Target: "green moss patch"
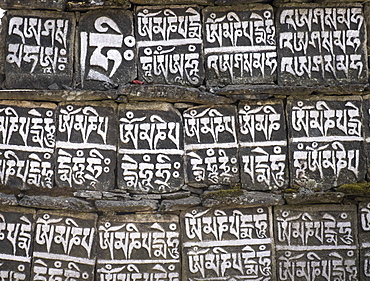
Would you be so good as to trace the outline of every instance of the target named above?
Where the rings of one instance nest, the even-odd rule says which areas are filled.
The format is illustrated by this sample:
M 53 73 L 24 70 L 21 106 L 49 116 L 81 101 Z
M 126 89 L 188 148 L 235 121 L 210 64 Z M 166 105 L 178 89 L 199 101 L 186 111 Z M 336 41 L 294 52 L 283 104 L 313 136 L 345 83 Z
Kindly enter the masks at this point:
M 360 195 L 365 196 L 370 196 L 370 182 L 363 182 L 362 180 L 362 182 L 346 184 L 343 185 L 338 188 L 337 191 L 342 192 L 348 194 Z
M 207 193 L 202 196 L 204 200 L 205 199 L 209 199 L 222 200 L 226 198 L 234 197 L 238 197 L 244 194 L 242 190 L 239 188 L 233 188 L 235 189 L 230 189 L 214 191 Z

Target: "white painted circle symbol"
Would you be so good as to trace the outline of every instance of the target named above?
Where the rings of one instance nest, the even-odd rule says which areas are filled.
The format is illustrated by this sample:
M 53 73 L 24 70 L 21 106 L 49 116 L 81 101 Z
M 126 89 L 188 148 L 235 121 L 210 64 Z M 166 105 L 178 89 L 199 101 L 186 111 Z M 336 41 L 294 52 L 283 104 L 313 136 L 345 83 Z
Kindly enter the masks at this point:
M 124 53 L 124 58 L 126 61 L 130 61 L 134 59 L 134 52 L 131 50 L 126 50 Z
M 130 48 L 135 46 L 135 40 L 134 36 L 127 36 L 126 38 L 125 36 L 124 42 L 127 47 L 131 47 Z

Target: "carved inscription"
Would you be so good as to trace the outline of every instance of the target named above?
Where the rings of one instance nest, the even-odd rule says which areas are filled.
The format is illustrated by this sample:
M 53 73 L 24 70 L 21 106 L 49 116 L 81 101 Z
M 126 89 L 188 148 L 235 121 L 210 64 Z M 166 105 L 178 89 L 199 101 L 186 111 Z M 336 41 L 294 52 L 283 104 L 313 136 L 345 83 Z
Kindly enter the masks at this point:
M 31 249 L 32 241 L 33 225 L 35 217 L 35 211 L 23 208 L 2 207 L 4 208 L 0 208 L 0 247 L 1 251 L 0 256 L 0 280 L 30 280 L 30 276 L 31 258 L 32 254 Z
M 183 153 L 184 155 L 183 140 L 183 128 L 181 115 L 170 104 L 162 103 L 142 103 L 138 104 L 127 104 L 119 107 L 119 145 L 118 168 L 118 187 L 141 193 L 164 193 L 174 191 L 180 189 L 184 182 Z
M 350 4 L 350 5 L 341 4 L 336 6 L 328 6 L 322 7 L 315 5 L 306 5 L 298 7 L 291 7 L 287 6 L 279 9 L 278 13 L 279 33 L 278 31 L 279 68 L 278 83 L 283 85 L 314 84 L 355 83 L 367 83 L 367 65 L 365 45 L 365 24 L 361 5 Z
M 211 106 L 213 107 L 202 106 L 191 108 L 185 111 L 183 115 L 184 121 L 186 160 L 186 174 L 188 183 L 195 186 L 200 186 L 216 184 L 223 184 L 228 185 L 239 181 L 238 156 L 238 143 L 236 123 L 236 108 L 233 106 L 226 105 L 224 106 Z
M 136 34 L 139 60 L 138 67 L 139 79 L 149 83 L 159 83 L 197 86 L 201 84 L 203 79 L 202 40 L 202 27 L 200 10 L 198 6 L 169 6 L 165 7 L 157 6 L 144 6 L 136 8 L 136 17 L 137 27 Z
M 247 6 L 223 7 L 208 7 L 203 10 L 204 26 L 204 46 L 205 64 L 207 84 L 213 86 L 232 84 L 259 83 L 267 83 L 272 82 L 276 79 L 277 65 L 277 60 L 275 35 L 274 14 L 272 7 L 268 5 L 257 5 L 252 8 Z
M 179 222 L 177 216 L 167 215 L 128 215 L 124 216 L 117 216 L 113 218 L 102 218 L 99 223 L 98 267 L 97 272 L 99 280 L 103 281 L 116 280 L 131 280 L 144 281 L 148 280 L 177 281 L 181 280 L 180 265 L 180 253 Z
M 6 61 L 5 66 L 7 86 L 13 88 L 34 88 L 43 89 L 54 83 L 61 85 L 70 85 L 72 81 L 73 61 L 73 45 L 71 42 L 74 35 L 75 21 L 73 15 L 65 13 L 49 12 L 45 12 L 41 13 L 32 11 L 12 11 L 7 14 L 8 19 L 8 23 L 6 45 Z
M 278 207 L 275 208 L 275 239 L 277 254 L 277 264 L 278 280 L 305 280 L 309 281 L 318 280 L 358 280 L 358 269 L 357 228 L 356 218 L 357 214 L 355 206 L 315 205 L 316 206 Z
M 370 169 L 370 159 L 369 155 L 370 143 L 370 95 L 367 95 L 363 97 L 363 117 L 365 137 L 366 154 L 367 158 L 367 175 L 369 175 Z
M 186 280 L 259 280 L 263 281 L 274 280 L 273 263 L 273 259 L 271 245 L 272 241 L 271 236 L 271 209 L 262 207 L 258 208 L 238 209 L 210 209 L 198 208 L 190 210 L 182 214 L 182 226 L 184 233 L 184 243 L 183 260 Z
M 288 107 L 290 142 L 291 151 L 290 156 L 291 160 L 291 177 L 294 183 L 304 187 L 308 187 L 326 189 L 346 183 L 355 182 L 364 179 L 365 169 L 364 147 L 362 121 L 361 99 L 357 97 L 345 98 L 338 97 L 334 98 L 327 97 L 325 98 L 311 98 L 307 100 L 292 99 L 288 101 Z
M 264 101 L 241 103 L 238 108 L 240 152 L 240 160 L 242 164 L 241 181 L 244 188 L 258 190 L 281 189 L 287 186 L 288 182 L 287 171 L 287 145 L 283 102 L 281 101 Z
M 85 189 L 106 190 L 113 187 L 115 182 L 116 152 L 116 134 L 117 130 L 116 113 L 116 106 L 112 103 L 92 103 L 88 104 L 84 103 L 62 103 L 59 107 L 58 113 L 57 148 L 57 160 L 56 181 L 59 187 L 72 187 L 80 189 Z
M 359 203 L 359 234 L 360 256 L 360 276 L 365 280 L 370 278 L 370 202 Z
M 119 10 L 104 10 L 104 12 L 98 11 L 89 12 L 84 15 L 79 23 L 80 31 L 79 35 L 80 43 L 79 47 L 80 59 L 80 76 L 82 88 L 91 89 L 108 89 L 131 81 L 136 78 L 135 51 L 135 39 L 133 35 L 133 17 L 131 12 Z
M 22 102 L 2 101 L 0 104 L 0 184 L 12 188 L 27 189 L 32 187 L 43 188 L 52 188 L 54 175 L 54 157 L 55 133 L 56 129 L 55 122 L 55 113 L 56 105 L 49 103 L 40 103 Z
M 96 232 L 95 228 L 97 217 L 95 214 L 71 214 L 60 212 L 53 212 L 41 211 L 37 213 L 36 228 L 34 242 L 33 262 L 32 271 L 32 280 L 94 280 L 95 251 L 96 247 L 95 242 Z

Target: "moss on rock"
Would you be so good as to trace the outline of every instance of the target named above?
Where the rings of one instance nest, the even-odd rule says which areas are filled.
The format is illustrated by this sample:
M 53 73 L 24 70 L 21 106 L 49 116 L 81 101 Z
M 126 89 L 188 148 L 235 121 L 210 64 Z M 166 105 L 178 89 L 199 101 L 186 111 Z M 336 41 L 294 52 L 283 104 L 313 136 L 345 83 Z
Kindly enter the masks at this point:
M 227 198 L 234 197 L 238 197 L 244 194 L 242 190 L 238 187 L 231 189 L 224 189 L 210 192 L 202 195 L 203 199 L 210 199 L 221 200 Z
M 355 183 L 345 184 L 339 187 L 337 190 L 338 191 L 348 194 L 358 195 L 370 197 L 370 182 L 360 181 L 362 182 Z

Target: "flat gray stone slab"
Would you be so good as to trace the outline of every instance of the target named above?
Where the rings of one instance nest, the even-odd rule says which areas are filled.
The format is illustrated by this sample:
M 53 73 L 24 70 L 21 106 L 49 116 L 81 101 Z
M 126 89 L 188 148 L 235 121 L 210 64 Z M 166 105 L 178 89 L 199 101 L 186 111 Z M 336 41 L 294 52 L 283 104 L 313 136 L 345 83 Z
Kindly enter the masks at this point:
M 21 101 L 0 101 L 0 129 L 2 133 L 0 136 L 0 163 L 4 171 L 0 177 L 0 184 L 8 188 L 15 189 L 29 189 L 33 188 L 52 189 L 54 178 L 54 157 L 55 135 L 56 128 L 55 117 L 56 105 L 51 103 L 41 103 Z
M 94 273 L 96 253 L 96 228 L 97 214 L 72 213 L 57 211 L 39 211 L 37 214 L 33 252 L 32 271 L 32 280 L 43 279 L 47 280 L 56 276 L 63 278 L 73 278 L 76 280 L 94 280 Z
M 284 194 L 284 199 L 286 200 L 287 204 L 295 205 L 320 204 L 339 204 L 343 201 L 345 194 L 340 192 L 331 192 L 327 191 L 325 192 L 303 193 Z
M 97 210 L 91 205 L 91 203 L 81 199 L 73 197 L 61 196 L 56 196 L 38 195 L 34 196 L 24 195 L 19 201 L 19 206 L 30 207 L 40 209 L 64 210 L 70 211 L 83 212 L 93 212 Z
M 341 3 L 339 4 L 288 4 L 279 8 L 277 12 L 278 48 L 278 85 L 327 85 L 361 83 L 367 83 L 367 65 L 366 44 L 365 23 L 361 4 L 351 4 Z
M 158 208 L 158 201 L 156 200 L 121 200 L 117 201 L 109 200 L 96 200 L 95 203 L 96 207 L 98 211 L 109 212 L 118 212 L 133 213 L 137 212 L 156 211 Z
M 166 84 L 172 84 L 188 86 L 197 86 L 201 85 L 204 77 L 202 47 L 202 26 L 200 10 L 199 6 L 137 6 L 135 11 L 136 15 L 135 17 L 137 25 L 136 33 L 138 58 L 138 74 L 139 80 L 147 83 Z
M 133 17 L 132 12 L 123 10 L 101 10 L 97 11 L 93 11 L 83 14 L 79 22 L 79 65 L 78 72 L 79 80 L 83 89 L 100 90 L 116 88 L 121 84 L 125 84 L 132 81 L 136 78 L 136 58 L 135 39 L 133 35 Z
M 241 190 L 236 194 L 227 194 L 227 189 L 224 196 L 220 196 L 216 191 L 215 193 L 211 192 L 203 195 L 202 198 L 202 205 L 209 208 L 221 206 L 236 206 L 245 207 L 264 206 L 268 206 L 283 205 L 285 202 L 282 195 L 279 195 L 272 193 L 256 191 L 251 191 Z
M 7 207 L 0 207 L 0 247 L 1 251 L 0 256 L 0 270 L 1 278 L 19 278 L 18 280 L 31 280 L 31 262 L 34 226 L 36 213 L 33 209 L 20 208 L 5 206 Z
M 241 164 L 241 181 L 243 188 L 251 190 L 270 190 L 283 189 L 287 187 L 289 182 L 287 156 L 287 138 L 285 122 L 285 114 L 283 100 L 267 100 L 265 101 L 251 101 L 240 103 L 238 108 L 239 132 L 239 142 L 240 146 L 239 157 Z
M 68 11 L 84 11 L 100 9 L 127 9 L 131 7 L 130 1 L 126 0 L 121 0 L 117 1 L 113 0 L 92 0 L 82 1 L 75 0 L 71 1 L 67 1 L 67 7 Z
M 359 205 L 359 245 L 361 250 L 360 253 L 360 275 L 363 279 L 361 280 L 365 280 L 370 278 L 370 202 L 361 202 Z
M 94 102 L 76 102 L 74 103 L 60 103 L 58 109 L 58 120 L 56 150 L 56 183 L 59 187 L 66 188 L 100 190 L 106 190 L 114 188 L 115 182 L 116 155 L 117 147 L 117 108 L 116 104 L 109 102 L 102 103 Z
M 99 242 L 98 247 L 97 274 L 100 280 L 106 280 L 113 276 L 117 276 L 118 279 L 129 280 L 180 280 L 181 276 L 180 251 L 180 236 L 179 217 L 171 215 L 154 215 L 145 214 L 141 215 L 126 215 L 111 217 L 102 217 L 99 221 L 98 228 Z
M 0 3 L 0 8 L 5 10 L 18 9 L 37 9 L 41 10 L 45 9 L 52 10 L 58 10 L 62 11 L 65 10 L 66 6 L 67 0 L 55 0 L 51 1 L 35 0 L 2 0 Z
M 170 212 L 176 211 L 185 210 L 191 207 L 197 206 L 201 204 L 201 199 L 197 196 L 191 196 L 189 197 L 177 199 L 167 200 L 166 199 L 162 200 L 161 204 L 159 207 L 159 211 L 165 212 L 169 211 Z
M 183 4 L 191 4 L 208 5 L 212 5 L 214 1 L 215 0 L 130 0 L 130 2 L 135 4 L 142 5 L 162 5 L 166 4 L 170 5 Z
M 280 280 L 301 280 L 310 274 L 311 278 L 324 278 L 327 280 L 334 280 L 339 274 L 343 280 L 359 280 L 358 269 L 359 263 L 358 259 L 357 216 L 356 206 L 352 205 L 332 205 L 288 206 L 279 206 L 275 207 L 274 218 L 275 223 L 274 230 L 275 242 L 276 246 L 277 274 Z M 310 266 L 311 270 L 307 271 L 306 266 Z
M 271 208 L 261 207 L 256 208 L 242 208 L 216 209 L 192 208 L 181 214 L 183 246 L 183 267 L 185 280 L 275 280 L 274 266 L 275 262 L 273 251 L 272 230 L 272 221 Z
M 288 99 L 287 108 L 287 116 L 289 132 L 290 159 L 293 159 L 290 164 L 291 182 L 304 188 L 313 189 L 317 188 L 322 191 L 347 183 L 357 182 L 365 178 L 365 156 L 362 120 L 362 101 L 361 97 L 320 97 L 294 98 Z
M 216 105 L 212 106 L 201 106 L 190 108 L 183 113 L 185 138 L 186 183 L 195 186 L 204 186 L 216 184 L 220 184 L 229 185 L 239 181 L 238 144 L 236 121 L 236 107 L 231 105 Z
M 70 13 L 39 11 L 11 11 L 7 13 L 7 23 L 4 27 L 7 31 L 5 57 L 5 71 L 6 79 L 5 84 L 6 88 L 31 89 L 46 89 L 51 85 L 55 84 L 61 89 L 63 85 L 68 86 L 72 85 L 74 47 L 75 24 L 76 26 L 74 15 Z
M 119 105 L 119 147 L 117 179 L 119 189 L 129 190 L 135 193 L 164 193 L 178 191 L 184 183 L 183 134 L 182 118 L 180 113 L 169 103 L 132 103 Z
M 276 33 L 274 22 L 274 12 L 272 6 L 259 4 L 246 6 L 238 5 L 223 7 L 216 6 L 203 9 L 204 47 L 206 82 L 208 86 L 223 86 L 231 84 L 248 84 L 253 83 L 257 84 L 268 83 L 273 83 L 276 79 L 277 70 Z
M 203 104 L 230 104 L 234 101 L 226 97 L 206 92 L 201 91 L 197 88 L 188 87 L 171 85 L 153 85 L 128 85 L 124 86 L 119 89 L 119 94 L 127 97 L 129 101 L 150 101 L 173 102 L 185 102 Z M 1 91 L 0 96 L 1 98 Z

